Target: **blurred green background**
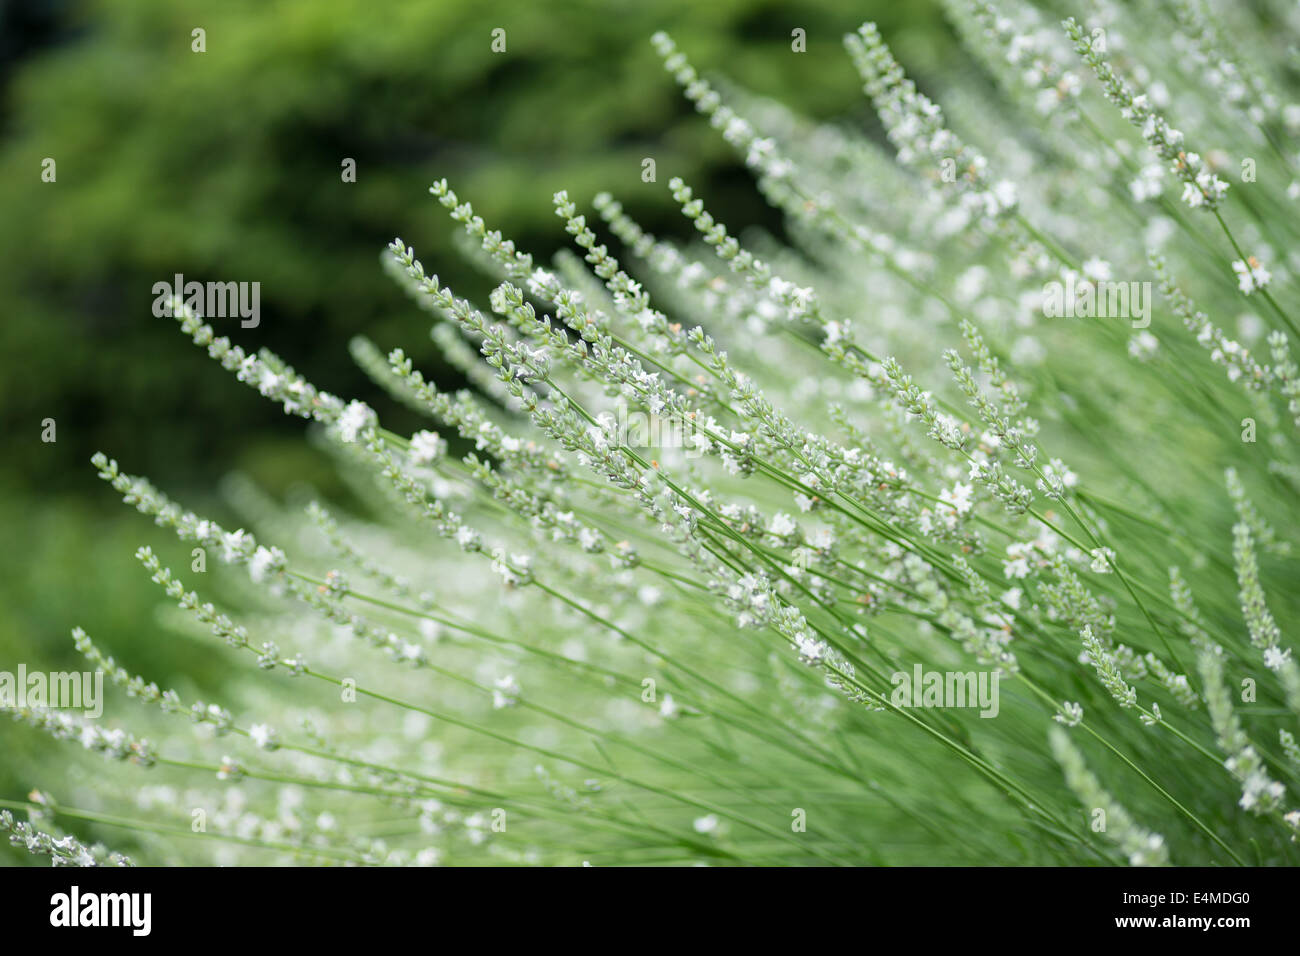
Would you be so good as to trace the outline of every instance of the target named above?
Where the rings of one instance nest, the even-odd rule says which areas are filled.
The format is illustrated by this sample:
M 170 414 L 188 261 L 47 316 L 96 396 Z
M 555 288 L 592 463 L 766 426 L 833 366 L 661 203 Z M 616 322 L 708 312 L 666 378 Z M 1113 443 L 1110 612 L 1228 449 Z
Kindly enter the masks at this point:
M 481 300 L 488 286 L 454 250 L 452 226 L 426 189 L 443 175 L 491 223 L 543 258 L 567 239 L 551 210 L 551 192 L 565 187 L 582 204 L 605 188 L 654 231 L 685 236 L 665 183 L 678 173 L 700 187 L 731 226 L 781 228 L 726 145 L 685 103 L 648 45 L 653 31 L 666 28 L 696 64 L 813 116 L 876 128 L 839 38 L 873 18 L 920 84 L 961 56 L 934 2 L 595 1 L 365 0 L 0 0 L 0 530 L 0 669 L 78 667 L 68 631 L 79 623 L 122 662 L 161 683 L 194 666 L 193 650 L 166 645 L 150 631 L 157 593 L 130 555 L 143 542 L 169 557 L 166 539 L 97 480 L 88 458 L 101 449 L 187 505 L 224 514 L 213 496 L 222 474 L 245 470 L 274 492 L 303 476 L 329 488 L 325 465 L 302 440 L 302 424 L 230 378 L 152 311 L 152 285 L 182 272 L 188 279 L 261 282 L 261 325 L 242 330 L 235 318 L 214 323 L 247 349 L 269 345 L 325 389 L 389 408 L 347 357 L 347 339 L 363 331 L 385 349 L 400 344 L 444 385 L 459 384 L 426 335 L 428 322 L 380 271 L 379 253 L 398 234 L 459 292 Z M 0 724 L 0 793 L 26 792 L 24 752 L 37 742 Z M 657 162 L 658 183 L 641 182 L 642 158 Z M 806 30 L 807 53 L 791 52 L 792 29 Z M 343 159 L 356 160 L 356 183 L 341 181 Z M 42 421 L 55 419 L 57 441 L 41 442 Z M 495 28 L 506 30 L 506 53 L 490 50 Z M 191 50 L 195 28 L 205 30 L 206 52 Z M 56 181 L 41 180 L 46 158 L 56 161 Z

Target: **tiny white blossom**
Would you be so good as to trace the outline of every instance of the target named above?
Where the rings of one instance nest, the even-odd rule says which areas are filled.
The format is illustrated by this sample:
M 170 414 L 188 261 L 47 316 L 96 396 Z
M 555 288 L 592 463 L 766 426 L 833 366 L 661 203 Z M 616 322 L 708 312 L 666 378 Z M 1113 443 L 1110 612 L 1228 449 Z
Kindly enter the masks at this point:
M 714 814 L 709 814 L 698 818 L 693 821 L 693 828 L 698 833 L 706 835 L 717 833 L 720 823 L 719 818 Z
M 346 408 L 338 420 L 338 428 L 342 441 L 350 443 L 355 441 L 361 431 L 371 424 L 375 414 L 365 403 L 353 400 Z
M 278 548 L 268 548 L 259 545 L 249 562 L 249 573 L 252 580 L 256 583 L 262 582 L 270 574 L 283 568 L 285 560 L 283 552 Z
M 245 550 L 251 539 L 249 535 L 241 529 L 224 535 L 222 544 L 223 548 L 223 560 L 229 564 L 242 558 Z
M 1271 279 L 1271 274 L 1256 257 L 1251 256 L 1244 260 L 1236 260 L 1232 262 L 1232 267 L 1237 276 L 1240 291 L 1248 295 L 1257 290 L 1265 287 Z
M 959 482 L 955 484 L 953 488 L 942 491 L 939 496 L 941 501 L 952 506 L 958 514 L 965 514 L 971 511 L 973 486 L 969 484 Z
M 1056 721 L 1072 727 L 1077 725 L 1082 721 L 1083 715 L 1083 709 L 1081 705 L 1076 702 L 1067 701 L 1062 703 L 1060 710 L 1054 717 Z
M 1098 257 L 1092 257 L 1084 262 L 1082 266 L 1082 272 L 1085 278 L 1092 281 L 1108 281 L 1112 275 L 1112 269 L 1110 263 Z
M 1112 570 L 1112 564 L 1115 554 L 1112 549 L 1105 547 L 1091 549 L 1090 555 L 1092 559 L 1090 566 L 1091 570 L 1097 573 L 1110 573 Z
M 493 697 L 493 709 L 502 709 L 515 706 L 518 702 L 521 689 L 513 675 L 506 675 L 494 682 Z
M 257 747 L 264 750 L 277 750 L 277 735 L 273 728 L 261 723 L 252 725 L 249 729 L 249 736 Z
M 419 464 L 430 464 L 436 461 L 446 450 L 446 442 L 438 433 L 423 430 L 412 435 L 410 442 L 410 454 L 413 461 Z
M 1266 667 L 1272 670 L 1280 672 L 1291 658 L 1291 653 L 1290 649 L 1283 649 L 1273 646 L 1265 649 L 1263 656 Z
M 770 533 L 777 537 L 785 537 L 792 534 L 797 530 L 797 526 L 791 516 L 783 512 L 779 512 L 774 517 L 771 522 L 769 529 Z
M 1147 330 L 1142 330 L 1130 338 L 1128 345 L 1128 355 L 1140 361 L 1149 361 L 1156 356 L 1159 346 L 1159 340 Z

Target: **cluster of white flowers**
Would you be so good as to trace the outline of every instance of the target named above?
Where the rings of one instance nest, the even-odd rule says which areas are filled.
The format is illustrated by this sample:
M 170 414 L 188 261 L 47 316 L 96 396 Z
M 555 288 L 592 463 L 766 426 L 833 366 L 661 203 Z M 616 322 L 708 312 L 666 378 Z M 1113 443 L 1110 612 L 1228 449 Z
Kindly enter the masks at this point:
M 1199 671 L 1204 685 L 1203 695 L 1221 748 L 1227 755 L 1225 766 L 1241 783 L 1242 791 L 1239 803 L 1242 808 L 1258 815 L 1269 814 L 1277 809 L 1286 795 L 1285 786 L 1270 777 L 1261 757 L 1249 740 L 1233 710 L 1230 693 L 1224 680 L 1223 649 L 1212 645 L 1203 649 L 1198 656 Z
M 412 461 L 418 464 L 429 465 L 439 460 L 445 453 L 447 449 L 447 442 L 439 433 L 422 430 L 412 434 L 410 441 L 410 453 Z
M 9 810 L 0 810 L 0 831 L 7 833 L 11 844 L 35 855 L 48 856 L 53 866 L 97 867 L 102 866 L 128 867 L 134 865 L 129 858 L 118 853 L 111 853 L 101 844 L 87 845 L 70 835 L 57 838 L 37 828 L 30 823 L 17 820 Z
M 1171 127 L 1154 107 L 1148 94 L 1134 92 L 1128 83 L 1116 74 L 1107 57 L 1104 43 L 1098 43 L 1097 32 L 1089 33 L 1072 18 L 1065 22 L 1066 31 L 1079 54 L 1100 80 L 1107 98 L 1119 108 L 1122 116 L 1139 129 L 1152 151 L 1168 164 L 1168 170 L 1183 182 L 1182 201 L 1192 208 L 1216 209 L 1223 200 L 1229 187 L 1227 183 L 1212 172 L 1199 154 L 1185 150 L 1183 133 Z M 1148 198 L 1148 189 L 1143 187 L 1144 198 Z
M 732 231 L 681 177 L 654 187 L 681 212 L 679 237 L 648 234 L 610 194 L 595 196 L 593 219 L 567 191 L 552 196 L 556 225 L 572 244 L 544 265 L 487 222 L 443 180 L 429 187 L 490 279 L 483 309 L 456 294 L 397 238 L 382 267 L 435 322 L 431 337 L 469 388 L 448 392 L 402 351 L 354 338 L 350 352 L 385 395 L 425 419 L 411 434 L 393 432 L 387 407 L 322 392 L 270 351 L 246 354 L 180 302 L 171 311 L 182 332 L 243 383 L 307 422 L 358 506 L 271 500 L 245 480 L 224 486 L 233 528 L 187 510 L 101 454 L 93 464 L 123 500 L 218 566 L 191 591 L 150 547 L 136 556 L 169 601 L 158 627 L 216 638 L 246 670 L 197 702 L 126 670 L 77 630 L 76 648 L 145 712 L 138 735 L 51 710 L 2 705 L 23 723 L 121 763 L 196 771 L 191 787 L 140 787 L 135 807 L 150 816 L 209 806 L 213 839 L 166 858 L 359 864 L 729 862 L 1131 862 L 1239 862 L 1300 832 L 1275 758 L 1235 718 L 1223 674 L 1252 666 L 1268 710 L 1300 710 L 1300 675 L 1285 637 L 1287 570 L 1255 554 L 1285 557 L 1300 495 L 1300 463 L 1285 431 L 1300 420 L 1300 380 L 1285 292 L 1297 271 L 1294 222 L 1270 214 L 1295 171 L 1260 149 L 1260 177 L 1228 191 L 1223 152 L 1190 153 L 1166 112 L 1200 142 L 1226 141 L 1241 118 L 1279 137 L 1284 115 L 1187 5 L 1136 14 L 1142 27 L 1168 21 L 1232 106 L 1225 117 L 1197 90 L 1161 82 L 1140 65 L 1170 47 L 1156 30 L 1117 33 L 1113 4 L 1094 4 L 1099 27 L 1049 26 L 1024 0 L 947 0 L 948 13 L 994 81 L 943 92 L 951 119 L 907 77 L 872 23 L 845 40 L 890 141 L 811 122 L 727 83 L 708 83 L 664 33 L 653 44 L 690 101 L 752 171 L 797 249 L 759 230 Z M 1143 285 L 1135 266 L 1148 249 L 1161 296 L 1144 325 L 1042 323 L 1042 282 Z M 978 666 L 1006 683 L 1000 719 L 895 702 L 893 678 L 915 666 L 958 674 Z M 806 839 L 768 811 L 797 796 L 835 841 Z M 1128 817 L 1157 777 L 1171 798 L 1158 835 Z M 1259 304 L 1232 339 L 1193 305 L 1181 282 L 1216 316 Z M 83 862 L 103 855 L 23 831 L 25 846 Z M 1116 757 L 1103 789 L 1073 741 Z M 956 829 L 937 799 L 987 814 Z M 1108 814 L 1104 838 L 1082 823 L 1078 804 Z M 863 780 L 903 787 L 897 801 L 877 801 Z M 1021 112 L 988 107 L 986 89 L 999 88 Z M 1172 791 L 1187 780 L 1215 792 L 1191 801 Z M 1212 728 L 1226 763 L 1205 761 Z M 1163 187 L 1170 171 L 1183 188 L 1182 204 Z M 1216 477 L 1231 459 L 1227 495 Z
M 1083 757 L 1064 731 L 1054 727 L 1049 737 L 1053 754 L 1063 769 L 1066 783 L 1085 807 L 1104 812 L 1106 838 L 1116 844 L 1124 854 L 1130 866 L 1167 866 L 1170 861 L 1164 837 L 1137 825 L 1123 806 L 1119 804 L 1088 769 Z
M 846 45 L 865 83 L 865 91 L 871 97 L 902 162 L 911 165 L 932 164 L 933 171 L 944 181 L 962 186 L 961 206 L 973 215 L 996 219 L 1015 211 L 1018 201 L 1016 185 L 1008 179 L 993 179 L 988 172 L 988 161 L 982 153 L 959 138 L 945 123 L 942 110 L 918 90 L 894 59 L 874 23 L 866 23 L 855 34 L 845 37 Z M 943 179 L 945 167 L 949 172 L 948 179 Z
M 1243 260 L 1234 260 L 1231 264 L 1233 270 L 1237 277 L 1239 289 L 1247 295 L 1268 285 L 1271 279 L 1271 274 L 1256 257 L 1250 256 Z

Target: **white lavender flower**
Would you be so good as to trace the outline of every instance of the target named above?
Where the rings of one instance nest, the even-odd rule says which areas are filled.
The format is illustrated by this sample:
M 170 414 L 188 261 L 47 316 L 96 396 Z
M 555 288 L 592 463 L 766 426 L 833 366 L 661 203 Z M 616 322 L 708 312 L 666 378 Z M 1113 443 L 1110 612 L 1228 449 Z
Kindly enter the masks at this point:
M 1063 769 L 1067 786 L 1091 813 L 1102 811 L 1105 815 L 1105 837 L 1120 849 L 1130 866 L 1166 866 L 1170 862 L 1167 848 L 1163 837 L 1136 824 L 1125 809 L 1102 787 L 1097 779 L 1088 769 L 1080 752 L 1061 728 L 1052 728 L 1049 737 L 1053 754 Z
M 411 436 L 410 445 L 410 452 L 412 460 L 418 464 L 429 465 L 439 460 L 446 451 L 446 441 L 439 434 L 422 429 Z
M 1198 661 L 1207 707 L 1220 747 L 1227 756 L 1224 766 L 1241 784 L 1242 790 L 1239 804 L 1241 808 L 1257 815 L 1269 814 L 1278 808 L 1286 792 L 1284 786 L 1270 777 L 1260 756 L 1250 742 L 1234 712 L 1229 691 L 1224 681 L 1222 649 L 1211 644 L 1199 652 Z
M 1237 277 L 1239 290 L 1248 295 L 1267 286 L 1271 279 L 1271 274 L 1255 256 L 1249 256 L 1245 260 L 1239 259 L 1231 263 L 1232 268 Z

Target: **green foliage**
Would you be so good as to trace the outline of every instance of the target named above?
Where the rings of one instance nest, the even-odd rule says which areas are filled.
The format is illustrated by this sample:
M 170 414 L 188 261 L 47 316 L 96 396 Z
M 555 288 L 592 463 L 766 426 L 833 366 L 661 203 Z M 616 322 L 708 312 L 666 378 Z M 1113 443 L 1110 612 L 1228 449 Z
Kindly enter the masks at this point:
M 181 348 L 158 332 L 150 312 L 153 283 L 181 273 L 189 278 L 262 282 L 263 322 L 252 336 L 339 389 L 364 389 L 363 381 L 331 345 L 362 330 L 383 344 L 402 341 L 421 359 L 437 355 L 429 342 L 411 338 L 399 297 L 378 273 L 377 254 L 432 177 L 448 175 L 480 197 L 483 211 L 522 241 L 554 249 L 546 194 L 564 187 L 584 196 L 615 187 L 655 226 L 670 212 L 661 189 L 640 182 L 641 160 L 653 155 L 661 173 L 729 184 L 730 207 L 755 208 L 725 147 L 694 123 L 664 83 L 643 37 L 667 25 L 740 80 L 823 116 L 846 112 L 857 100 L 852 71 L 835 53 L 840 34 L 854 24 L 840 4 L 827 0 L 790 7 L 738 0 L 715 3 L 667 2 L 479 3 L 468 0 L 402 0 L 380 6 L 360 0 L 196 3 L 171 0 L 98 0 L 79 10 L 71 38 L 28 62 L 12 79 L 4 143 L 0 147 L 0 293 L 7 309 L 0 331 L 0 413 L 5 445 L 0 458 L 31 488 L 74 483 L 93 449 L 110 445 L 154 474 L 194 477 L 217 461 L 236 461 L 250 430 L 286 431 L 261 404 L 220 388 L 218 374 L 182 372 Z M 470 275 L 444 233 L 425 221 L 409 232 L 463 284 Z M 49 415 L 66 425 L 58 448 L 30 454 L 34 424 Z M 891 24 L 931 22 L 934 9 L 922 4 L 890 16 Z M 792 26 L 809 31 L 809 54 L 789 53 Z M 507 54 L 490 51 L 491 30 L 507 30 Z M 44 157 L 57 160 L 57 183 L 39 179 Z M 206 53 L 191 52 L 191 29 L 206 29 Z M 343 158 L 357 160 L 356 183 L 341 182 Z M 210 424 L 200 436 L 188 424 L 196 419 Z

